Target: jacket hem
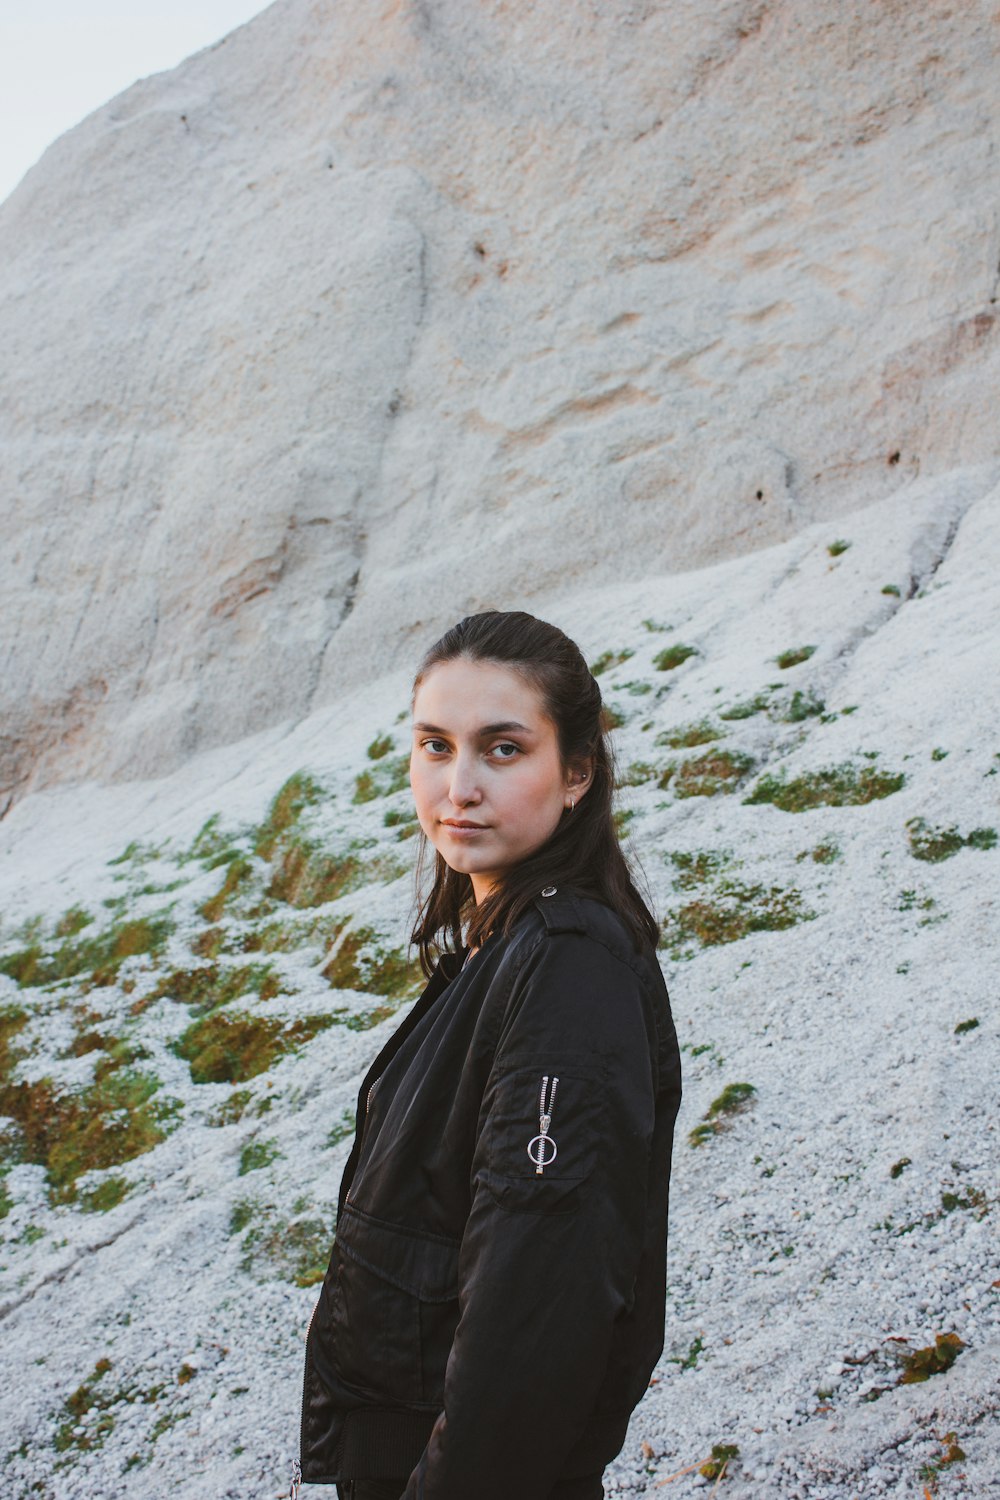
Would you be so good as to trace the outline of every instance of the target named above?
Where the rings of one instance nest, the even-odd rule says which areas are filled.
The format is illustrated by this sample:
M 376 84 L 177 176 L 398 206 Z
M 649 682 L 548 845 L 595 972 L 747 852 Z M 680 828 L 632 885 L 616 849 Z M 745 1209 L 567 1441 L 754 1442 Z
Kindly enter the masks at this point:
M 585 1434 L 567 1455 L 560 1478 L 586 1477 L 609 1464 L 622 1451 L 632 1413 L 632 1408 L 625 1411 L 596 1414 L 587 1419 Z
M 344 1411 L 334 1468 L 331 1472 L 318 1472 L 303 1462 L 303 1482 L 311 1484 L 331 1484 L 364 1478 L 395 1478 L 412 1473 L 424 1452 L 439 1413 L 372 1407 Z M 592 1417 L 588 1420 L 586 1434 L 567 1457 L 561 1478 L 584 1477 L 602 1469 L 616 1457 L 623 1447 L 631 1414 L 631 1410 Z

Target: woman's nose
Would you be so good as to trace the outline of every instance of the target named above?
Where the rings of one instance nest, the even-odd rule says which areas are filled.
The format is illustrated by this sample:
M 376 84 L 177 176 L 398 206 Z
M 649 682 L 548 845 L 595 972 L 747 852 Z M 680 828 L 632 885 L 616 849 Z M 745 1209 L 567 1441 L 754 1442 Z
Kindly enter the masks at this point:
M 449 792 L 450 799 L 456 806 L 464 806 L 481 800 L 481 790 L 478 783 L 477 762 L 459 755 L 454 759 Z

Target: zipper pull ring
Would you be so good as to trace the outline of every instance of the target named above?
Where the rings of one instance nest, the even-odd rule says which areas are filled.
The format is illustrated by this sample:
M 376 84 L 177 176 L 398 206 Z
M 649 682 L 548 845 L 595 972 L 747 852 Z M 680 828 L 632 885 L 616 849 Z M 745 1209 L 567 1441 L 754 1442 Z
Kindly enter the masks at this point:
M 302 1479 L 301 1464 L 299 1458 L 292 1459 L 291 1470 L 292 1468 L 289 1496 L 289 1500 L 298 1500 Z
M 545 1167 L 555 1160 L 557 1153 L 557 1145 L 553 1138 L 548 1134 L 559 1080 L 557 1076 L 551 1077 L 551 1089 L 548 1088 L 550 1080 L 548 1075 L 543 1074 L 539 1104 L 539 1133 L 528 1144 L 527 1151 L 535 1166 L 536 1175 L 542 1175 Z M 552 1146 L 551 1155 L 546 1155 L 546 1146 Z M 533 1150 L 537 1143 L 537 1149 Z

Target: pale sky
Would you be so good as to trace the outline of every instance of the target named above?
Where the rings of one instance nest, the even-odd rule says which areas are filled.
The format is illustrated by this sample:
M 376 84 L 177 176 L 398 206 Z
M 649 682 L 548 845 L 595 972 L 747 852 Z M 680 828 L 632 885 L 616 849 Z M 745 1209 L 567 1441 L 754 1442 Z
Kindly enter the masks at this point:
M 0 0 L 0 200 L 5 199 L 52 140 L 139 78 L 173 67 L 192 53 L 216 41 L 267 7 L 266 0 L 122 0 Z

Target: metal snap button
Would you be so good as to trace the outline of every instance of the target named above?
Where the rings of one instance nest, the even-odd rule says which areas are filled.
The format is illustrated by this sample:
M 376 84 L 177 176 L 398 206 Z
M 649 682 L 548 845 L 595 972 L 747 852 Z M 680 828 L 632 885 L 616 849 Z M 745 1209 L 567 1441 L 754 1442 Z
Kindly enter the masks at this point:
M 557 888 L 553 886 L 547 886 L 541 890 L 541 896 L 546 897 L 556 894 Z

